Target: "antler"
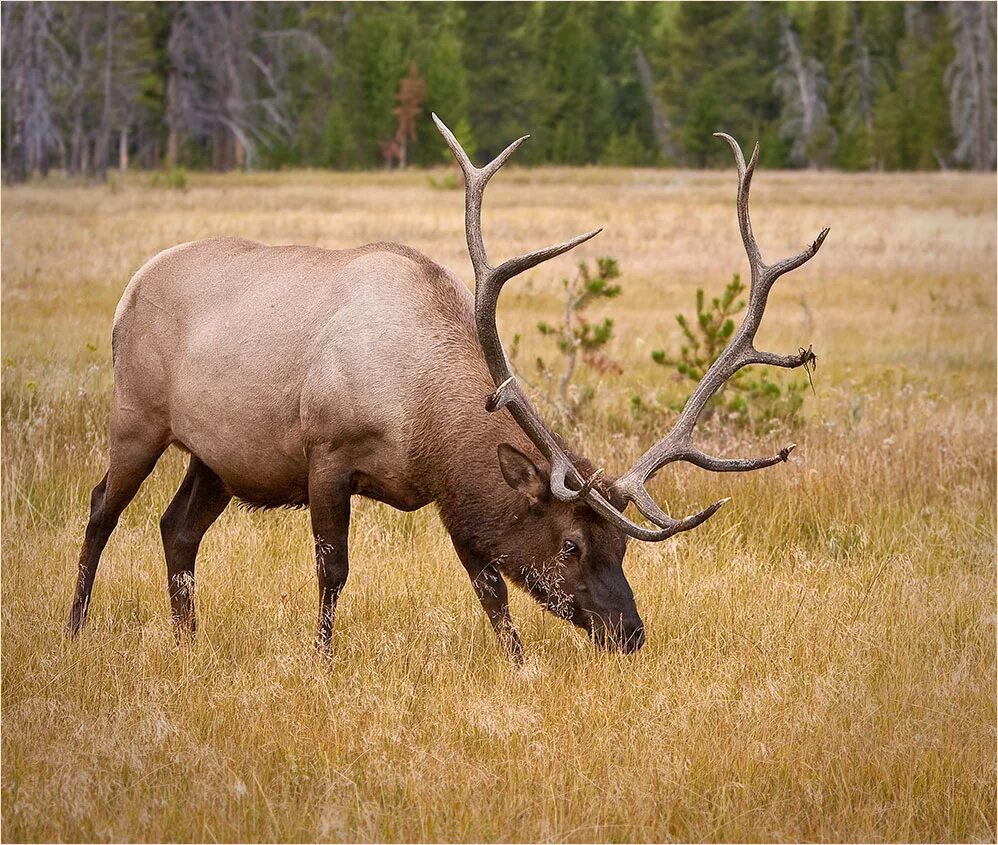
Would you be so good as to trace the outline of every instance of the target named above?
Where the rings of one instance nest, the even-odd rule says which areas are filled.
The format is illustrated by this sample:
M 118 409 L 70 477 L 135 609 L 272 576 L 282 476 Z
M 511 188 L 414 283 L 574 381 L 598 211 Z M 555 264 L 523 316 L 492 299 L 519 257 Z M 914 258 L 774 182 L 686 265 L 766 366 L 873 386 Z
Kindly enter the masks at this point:
M 567 501 L 576 500 L 591 490 L 592 485 L 587 486 L 519 386 L 499 337 L 496 325 L 497 300 L 503 286 L 509 279 L 594 237 L 601 229 L 591 231 L 558 245 L 507 260 L 495 269 L 488 263 L 481 227 L 481 212 L 484 189 L 488 182 L 528 136 L 517 139 L 489 164 L 481 168 L 475 167 L 455 137 L 434 113 L 432 118 L 455 156 L 465 178 L 466 204 L 465 217 L 467 243 L 475 275 L 475 315 L 478 334 L 490 372 L 496 385 L 496 391 L 487 399 L 486 408 L 491 412 L 506 407 L 523 430 L 551 464 L 551 488 L 554 496 Z M 569 477 L 577 487 L 571 491 L 565 484 Z
M 433 113 L 432 117 L 464 173 L 466 189 L 466 237 L 476 280 L 475 313 L 478 335 L 496 390 L 485 402 L 490 413 L 505 407 L 551 465 L 550 488 L 554 497 L 567 502 L 585 500 L 592 509 L 636 539 L 656 542 L 700 525 L 730 499 L 722 499 L 696 514 L 677 521 L 660 509 L 643 486 L 664 464 L 681 459 L 713 471 L 742 471 L 760 468 L 786 459 L 794 446 L 785 447 L 776 457 L 748 460 L 713 458 L 692 446 L 692 430 L 708 399 L 741 367 L 758 362 L 796 368 L 815 360 L 810 348 L 793 357 L 757 352 L 752 345 L 771 287 L 778 277 L 804 263 L 816 253 L 829 230 L 824 229 L 812 246 L 795 257 L 769 267 L 764 264 L 752 233 L 748 213 L 748 189 L 758 156 L 758 144 L 747 168 L 739 145 L 729 136 L 717 133 L 727 141 L 735 154 L 739 176 L 738 215 L 743 241 L 750 260 L 752 279 L 749 304 L 744 322 L 694 391 L 673 430 L 612 486 L 658 528 L 653 530 L 634 523 L 608 501 L 596 486 L 601 470 L 584 480 L 518 385 L 495 326 L 497 299 L 507 280 L 596 236 L 600 228 L 555 246 L 507 260 L 495 269 L 488 262 L 481 230 L 481 211 L 484 189 L 490 179 L 529 135 L 516 140 L 485 167 L 476 168 L 449 129 Z
M 771 289 L 779 277 L 803 265 L 817 253 L 829 232 L 828 228 L 823 229 L 813 243 L 796 255 L 771 265 L 765 264 L 752 229 L 749 213 L 749 193 L 752 176 L 760 154 L 758 142 L 747 166 L 740 145 L 726 133 L 715 133 L 728 143 L 734 155 L 738 173 L 737 213 L 742 240 L 749 260 L 751 275 L 750 295 L 745 317 L 725 348 L 707 371 L 690 397 L 672 430 L 652 448 L 646 452 L 630 470 L 616 482 L 617 490 L 647 518 L 659 526 L 670 519 L 648 495 L 644 485 L 666 464 L 681 460 L 715 472 L 751 471 L 786 461 L 797 444 L 788 444 L 776 456 L 747 459 L 727 459 L 707 455 L 692 444 L 693 430 L 708 400 L 741 368 L 754 364 L 766 364 L 786 368 L 814 365 L 816 358 L 811 348 L 801 349 L 797 355 L 783 355 L 755 350 L 754 343 Z

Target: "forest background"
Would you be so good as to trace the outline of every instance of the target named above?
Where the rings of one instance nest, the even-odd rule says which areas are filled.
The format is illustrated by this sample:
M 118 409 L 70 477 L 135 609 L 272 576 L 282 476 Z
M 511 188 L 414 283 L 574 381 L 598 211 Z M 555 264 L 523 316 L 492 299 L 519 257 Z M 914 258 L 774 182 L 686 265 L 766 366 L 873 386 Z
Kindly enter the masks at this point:
M 442 164 L 449 160 L 443 142 L 425 119 L 431 109 L 441 113 L 468 149 L 487 159 L 525 131 L 536 139 L 517 156 L 520 164 L 728 166 L 727 151 L 710 136 L 721 128 L 743 139 L 762 141 L 762 166 L 890 170 L 995 169 L 995 3 L 827 3 L 819 2 L 673 3 L 248 3 L 16 3 L 2 6 L 3 168 L 8 182 L 57 169 L 104 177 L 109 167 L 255 169 L 308 166 L 342 169 Z

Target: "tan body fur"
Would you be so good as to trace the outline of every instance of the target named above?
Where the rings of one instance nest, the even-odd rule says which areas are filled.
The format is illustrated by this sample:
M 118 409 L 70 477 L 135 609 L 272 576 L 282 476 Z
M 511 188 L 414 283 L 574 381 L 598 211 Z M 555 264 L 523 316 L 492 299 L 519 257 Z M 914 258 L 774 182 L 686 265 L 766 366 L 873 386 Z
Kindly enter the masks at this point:
M 504 439 L 529 447 L 517 428 L 485 413 L 483 403 L 492 386 L 475 339 L 471 294 L 459 280 L 415 251 L 390 243 L 339 251 L 299 246 L 270 247 L 236 238 L 182 244 L 157 255 L 134 276 L 120 302 L 114 321 L 115 389 L 114 424 L 144 430 L 143 437 L 180 445 L 207 463 L 234 495 L 253 505 L 273 506 L 308 503 L 308 454 L 321 448 L 355 481 L 354 491 L 409 511 L 437 499 L 450 455 L 426 449 L 427 437 L 471 414 L 478 434 L 492 433 L 493 448 Z M 497 466 L 493 466 L 496 484 L 503 483 Z

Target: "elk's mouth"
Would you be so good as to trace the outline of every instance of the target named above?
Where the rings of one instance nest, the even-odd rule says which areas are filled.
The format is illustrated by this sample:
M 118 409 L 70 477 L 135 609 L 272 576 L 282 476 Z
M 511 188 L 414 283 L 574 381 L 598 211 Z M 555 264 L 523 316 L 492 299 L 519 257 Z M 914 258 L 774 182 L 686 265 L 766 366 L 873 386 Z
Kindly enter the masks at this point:
M 606 651 L 630 654 L 637 652 L 645 643 L 645 630 L 643 624 L 639 620 L 635 623 L 628 624 L 621 622 L 610 624 L 600 616 L 590 613 L 588 628 L 591 639 L 596 646 Z

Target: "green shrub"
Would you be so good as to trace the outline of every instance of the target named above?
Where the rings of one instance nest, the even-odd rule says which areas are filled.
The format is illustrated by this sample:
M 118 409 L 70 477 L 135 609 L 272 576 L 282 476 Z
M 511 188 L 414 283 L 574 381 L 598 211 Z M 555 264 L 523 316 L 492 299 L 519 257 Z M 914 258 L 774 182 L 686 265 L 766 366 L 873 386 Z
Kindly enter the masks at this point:
M 798 414 L 803 403 L 807 382 L 800 380 L 776 380 L 763 368 L 749 367 L 737 371 L 707 404 L 704 418 L 720 413 L 740 427 L 750 428 L 757 433 L 767 433 L 778 425 L 793 426 L 798 422 Z M 736 273 L 722 293 L 706 304 L 703 289 L 698 289 L 696 296 L 696 319 L 692 321 L 682 314 L 677 314 L 676 319 L 685 337 L 678 357 L 671 357 L 662 349 L 654 350 L 650 355 L 657 364 L 675 369 L 681 379 L 698 383 L 726 346 L 736 329 L 735 318 L 745 309 L 746 301 L 740 298 L 747 288 Z M 678 411 L 685 403 L 688 395 L 674 405 Z M 636 397 L 635 408 L 640 407 L 640 398 Z
M 181 166 L 168 167 L 154 173 L 151 183 L 152 187 L 184 191 L 188 191 L 187 169 Z
M 582 313 L 597 300 L 614 298 L 621 293 L 621 286 L 612 282 L 621 276 L 618 261 L 611 257 L 599 257 L 594 274 L 585 262 L 579 263 L 577 274 L 571 279 L 562 279 L 565 294 L 564 317 L 557 326 L 542 320 L 537 325 L 538 333 L 555 341 L 556 354 L 550 359 L 538 356 L 535 361 L 535 372 L 543 382 L 542 397 L 567 423 L 574 423 L 583 409 L 593 399 L 594 391 L 591 386 L 580 387 L 572 382 L 580 363 L 602 373 L 623 373 L 622 366 L 605 354 L 605 347 L 613 339 L 613 319 L 591 320 Z M 514 359 L 518 351 L 520 337 L 516 337 L 511 352 Z

